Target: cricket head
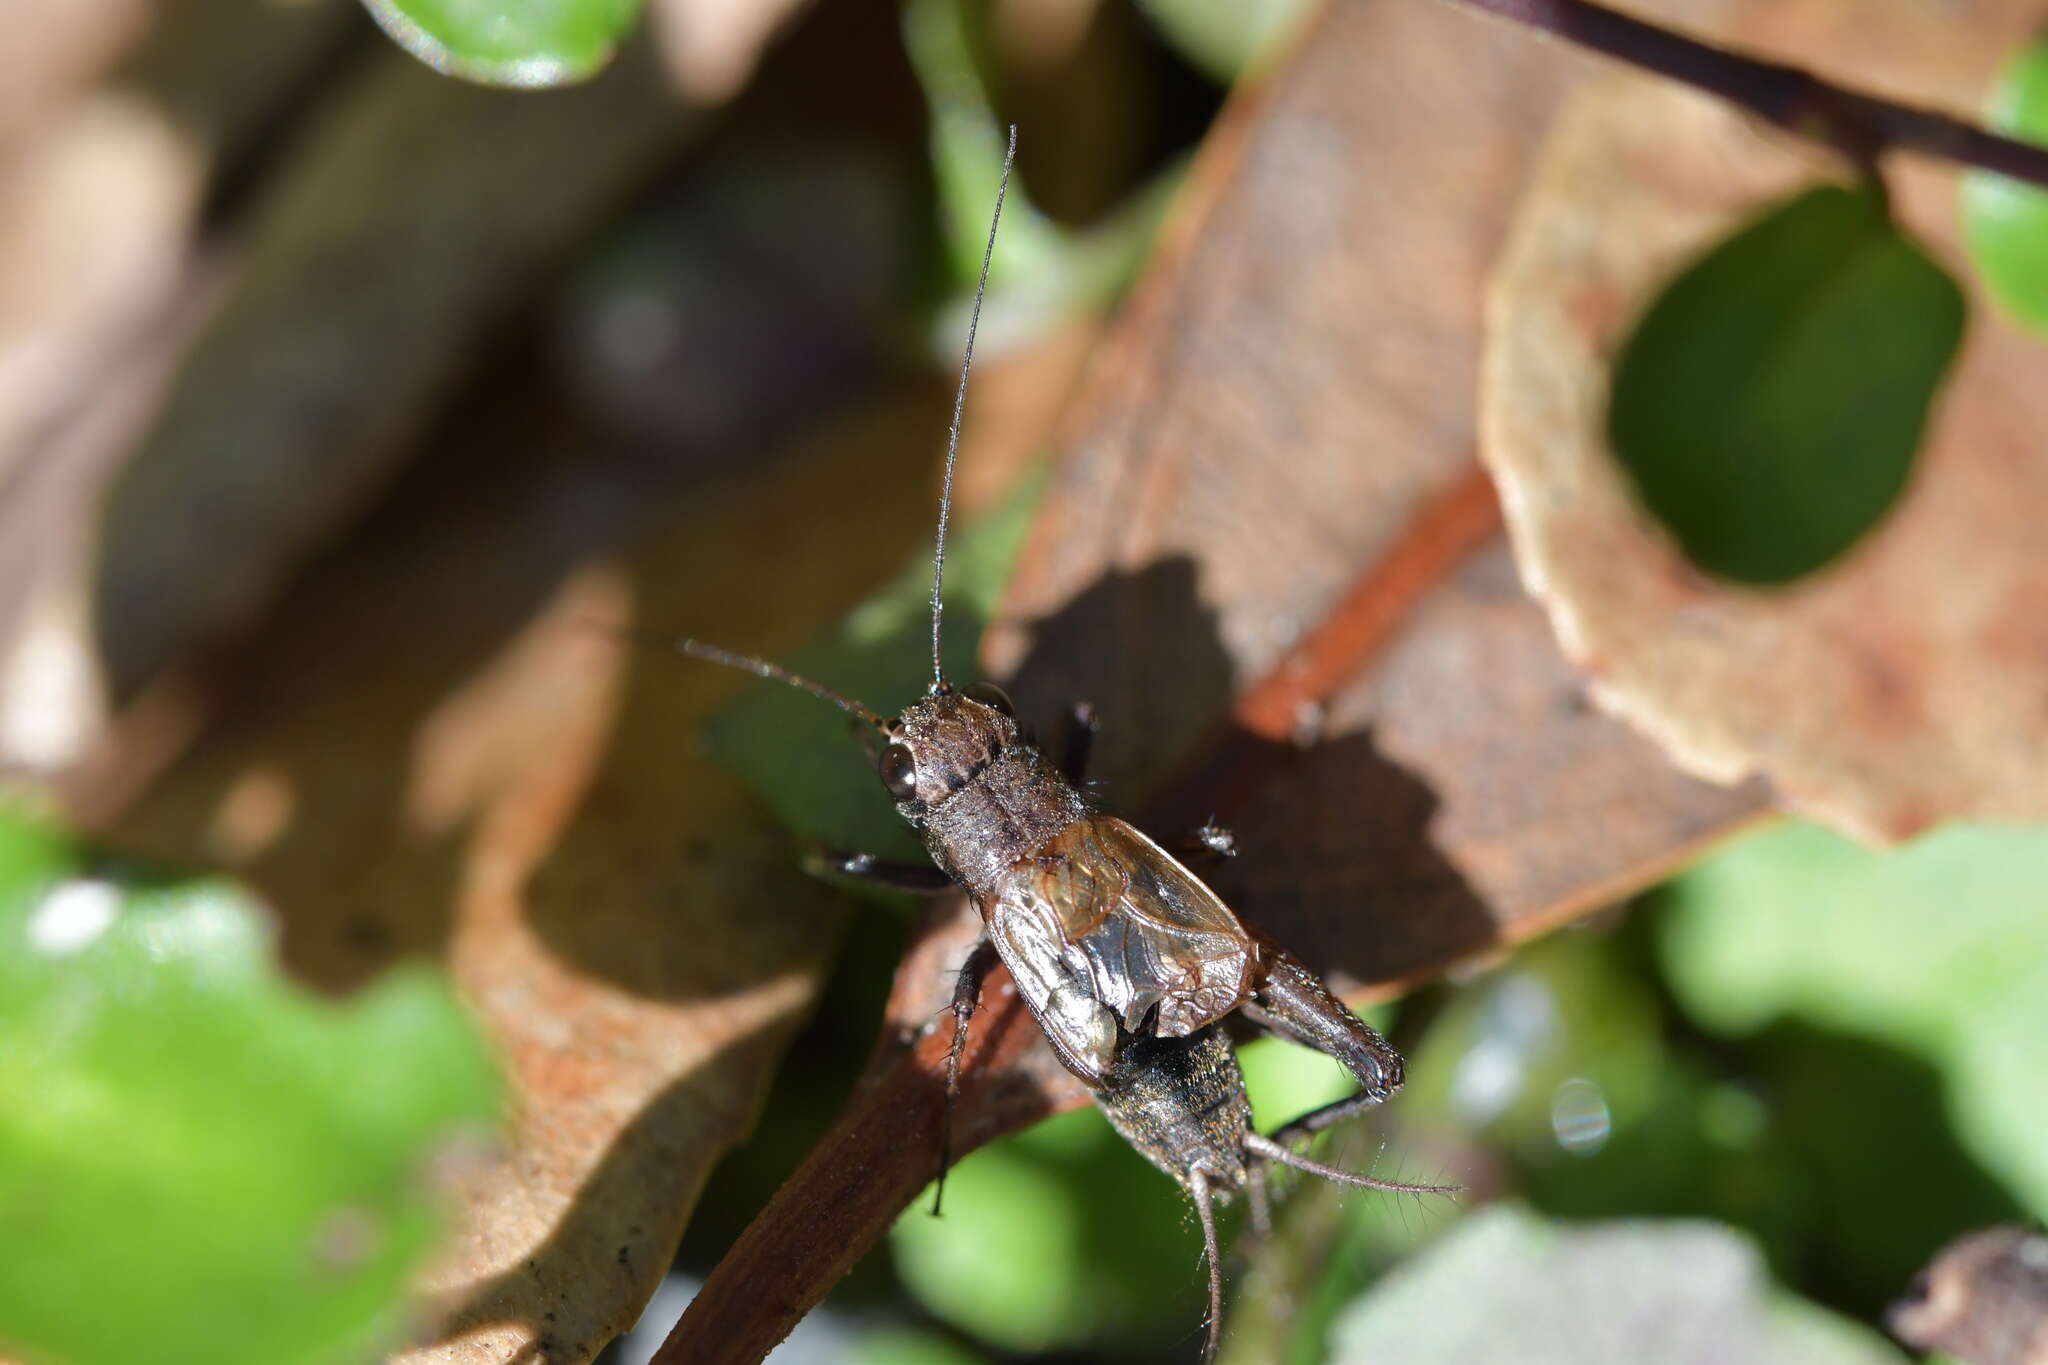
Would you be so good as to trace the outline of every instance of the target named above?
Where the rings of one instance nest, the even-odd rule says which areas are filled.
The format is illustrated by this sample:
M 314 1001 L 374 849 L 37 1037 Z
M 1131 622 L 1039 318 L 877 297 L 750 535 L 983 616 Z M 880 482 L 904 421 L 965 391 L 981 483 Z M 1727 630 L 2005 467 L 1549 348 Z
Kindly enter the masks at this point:
M 1010 698 L 996 685 L 982 681 L 957 690 L 943 683 L 906 709 L 884 729 L 888 742 L 877 755 L 877 773 L 899 810 L 913 825 L 922 827 L 927 817 L 959 792 L 975 783 L 1005 751 L 1025 743 Z

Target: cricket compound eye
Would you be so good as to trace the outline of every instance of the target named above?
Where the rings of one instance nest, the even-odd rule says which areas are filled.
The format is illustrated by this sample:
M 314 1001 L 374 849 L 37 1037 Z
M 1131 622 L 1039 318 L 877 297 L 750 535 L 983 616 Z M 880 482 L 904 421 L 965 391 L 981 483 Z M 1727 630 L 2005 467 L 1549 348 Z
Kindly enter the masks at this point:
M 916 795 L 918 782 L 914 754 L 908 746 L 899 742 L 890 744 L 883 752 L 878 763 L 878 772 L 885 787 L 893 797 L 899 800 L 910 800 Z
M 994 683 L 984 682 L 975 683 L 965 688 L 961 694 L 964 699 L 983 705 L 1013 719 L 1015 715 L 1014 703 L 1005 691 Z

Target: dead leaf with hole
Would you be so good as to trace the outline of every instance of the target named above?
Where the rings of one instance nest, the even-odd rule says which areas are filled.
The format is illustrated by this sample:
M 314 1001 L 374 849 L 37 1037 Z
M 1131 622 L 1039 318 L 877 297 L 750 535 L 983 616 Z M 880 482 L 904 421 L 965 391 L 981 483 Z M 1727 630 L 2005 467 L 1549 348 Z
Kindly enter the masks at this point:
M 1886 170 L 1899 217 L 1968 288 L 1972 305 L 1964 352 L 1937 404 L 1911 485 L 1888 519 L 1837 563 L 1788 589 L 1755 591 L 1711 581 L 1690 567 L 1636 503 L 1604 438 L 1608 372 L 1637 315 L 1663 280 L 1765 205 L 1815 180 L 1846 173 L 1809 146 L 1752 124 L 1716 101 L 1643 76 L 1615 76 L 1576 97 L 1555 129 L 1494 281 L 1482 403 L 1486 459 L 1500 485 L 1519 564 L 1602 706 L 1657 740 L 1687 770 L 1715 783 L 1764 778 L 1785 805 L 1867 840 L 1901 840 L 1946 819 L 2043 819 L 2048 812 L 2048 561 L 2040 554 L 2048 491 L 2039 434 L 2048 424 L 2047 352 L 1990 309 L 1956 248 L 1956 172 L 1901 155 Z M 1861 0 L 1804 0 L 1753 6 L 1713 38 L 1756 47 L 1889 95 L 1968 113 L 2002 56 L 2029 35 L 2038 6 L 1973 2 L 1967 16 Z
M 1102 714 L 1104 770 L 1126 804 L 1150 796 L 1167 833 L 1213 813 L 1237 824 L 1243 854 L 1218 875 L 1247 914 L 1352 991 L 1418 978 L 1530 936 L 1642 884 L 1757 807 L 1757 792 L 1722 793 L 1677 774 L 1655 749 L 1582 704 L 1580 686 L 1496 543 L 1472 425 L 1483 288 L 1549 113 L 1588 64 L 1515 28 L 1438 5 L 1335 6 L 1207 147 L 1180 231 L 1109 347 L 1014 580 L 994 662 L 1021 664 L 1019 695 L 1089 698 Z M 1341 667 L 1327 659 L 1317 631 L 1355 632 L 1360 646 Z M 1322 688 L 1308 714 L 1288 715 L 1291 678 Z M 1215 766 L 1219 749 L 1245 752 L 1248 733 L 1270 761 Z M 1297 754 L 1290 743 L 1303 724 L 1321 745 Z

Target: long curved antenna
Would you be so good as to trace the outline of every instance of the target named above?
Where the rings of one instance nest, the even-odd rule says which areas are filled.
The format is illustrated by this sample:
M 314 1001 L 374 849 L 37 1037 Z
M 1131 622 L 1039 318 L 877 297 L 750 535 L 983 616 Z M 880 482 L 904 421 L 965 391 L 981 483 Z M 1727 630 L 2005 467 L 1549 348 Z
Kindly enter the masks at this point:
M 764 659 L 727 650 L 685 636 L 668 641 L 679 652 L 694 658 L 752 673 L 765 679 L 779 681 L 809 693 L 881 729 L 887 729 L 886 721 L 871 708 L 860 702 Z
M 945 549 L 955 468 L 976 331 L 985 296 L 999 221 L 1016 150 L 1016 126 L 1011 125 L 985 252 L 973 304 L 967 339 L 950 427 L 935 548 L 932 599 L 932 633 L 933 693 L 942 691 L 945 686 L 941 656 L 942 587 Z
M 747 672 L 766 679 L 786 683 L 821 699 L 886 731 L 888 722 L 872 709 L 860 702 L 764 659 L 731 651 L 687 637 L 674 637 L 598 621 L 584 621 L 584 627 L 630 642 L 672 648 L 687 656 Z

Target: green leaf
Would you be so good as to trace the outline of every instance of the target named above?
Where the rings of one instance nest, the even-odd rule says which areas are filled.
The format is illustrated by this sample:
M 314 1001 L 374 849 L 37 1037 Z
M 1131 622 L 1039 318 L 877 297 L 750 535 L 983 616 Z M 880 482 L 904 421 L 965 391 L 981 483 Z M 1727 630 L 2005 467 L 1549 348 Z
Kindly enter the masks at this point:
M 1496 1206 L 1468 1216 L 1415 1260 L 1393 1272 L 1354 1305 L 1333 1331 L 1332 1365 L 1399 1360 L 1409 1365 L 1501 1360 L 1530 1365 L 1633 1365 L 1648 1361 L 1739 1360 L 1758 1365 L 1903 1365 L 1903 1356 L 1873 1331 L 1773 1290 L 1754 1248 L 1739 1235 L 1712 1223 L 1688 1221 L 1622 1221 L 1577 1225 L 1548 1223 L 1511 1206 Z
M 1876 192 L 1823 187 L 1799 194 L 1727 240 L 1674 280 L 1644 315 L 1616 367 L 1608 418 L 1609 441 L 1651 512 L 1670 530 L 1689 559 L 1710 573 L 1745 583 L 1777 584 L 1811 573 L 1844 551 L 1883 517 L 1906 483 L 1934 395 L 1961 342 L 1965 302 L 1955 283 L 1891 222 Z
M 1942 830 L 1894 852 L 1870 852 L 1818 828 L 1793 823 L 1752 836 L 1697 864 L 1666 889 L 1659 945 L 1675 994 L 1700 1024 L 1727 1035 L 1752 1035 L 1781 1018 L 1878 1041 L 1925 1060 L 1948 1078 L 1950 1115 L 1959 1136 L 1980 1160 L 2028 1200 L 2036 1216 L 2048 1215 L 2048 1150 L 2039 1139 L 2048 1122 L 2048 1095 L 2038 1081 L 2048 1070 L 2048 918 L 2040 913 L 2040 888 L 2048 878 L 2048 831 L 1958 827 Z
M 14 858 L 0 855 L 0 1122 L 0 1244 L 16 1250 L 0 1259 L 0 1344 L 67 1364 L 313 1365 L 367 1359 L 395 1330 L 406 1277 L 434 1243 L 439 1223 L 427 1168 L 450 1141 L 497 1121 L 499 1080 L 476 1028 L 440 975 L 422 968 L 394 972 L 346 1004 L 318 1000 L 279 977 L 264 913 L 221 882 L 149 883 L 125 872 L 81 874 L 82 857 L 44 858 L 43 876 L 19 879 Z M 53 836 L 0 811 L 0 849 L 53 845 Z
M 363 0 L 379 25 L 402 47 L 435 70 L 478 83 L 523 88 L 548 88 L 585 80 L 602 70 L 640 10 L 639 0 Z
M 1989 286 L 1993 298 L 2018 321 L 2034 329 L 2048 331 L 2048 190 L 1986 171 L 1971 170 L 1964 175 L 1961 188 L 1965 245 L 1972 261 Z M 1987 113 L 1989 123 L 1997 132 L 2048 145 L 2048 37 L 2016 52 L 1996 82 Z

